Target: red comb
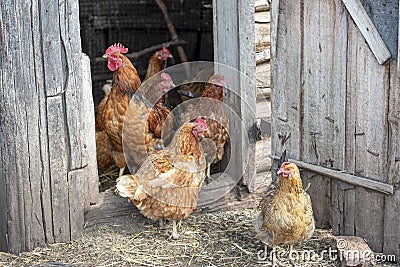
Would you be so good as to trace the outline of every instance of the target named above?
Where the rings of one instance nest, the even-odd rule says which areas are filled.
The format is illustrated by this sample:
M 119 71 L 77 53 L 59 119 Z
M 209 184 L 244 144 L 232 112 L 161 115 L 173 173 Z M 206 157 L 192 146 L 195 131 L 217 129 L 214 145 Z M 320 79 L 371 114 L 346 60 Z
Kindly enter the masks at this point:
M 123 46 L 123 45 L 119 43 L 116 43 L 112 45 L 106 50 L 105 54 L 109 55 L 113 53 L 119 52 L 120 53 L 127 53 L 128 51 L 128 49 Z
M 162 51 L 166 52 L 166 53 L 170 54 L 170 51 L 165 47 L 167 46 L 163 46 Z
M 291 164 L 288 162 L 285 162 L 281 165 L 284 166 Z
M 207 126 L 204 120 L 200 118 L 196 118 L 195 122 L 198 124 L 200 124 L 206 127 Z

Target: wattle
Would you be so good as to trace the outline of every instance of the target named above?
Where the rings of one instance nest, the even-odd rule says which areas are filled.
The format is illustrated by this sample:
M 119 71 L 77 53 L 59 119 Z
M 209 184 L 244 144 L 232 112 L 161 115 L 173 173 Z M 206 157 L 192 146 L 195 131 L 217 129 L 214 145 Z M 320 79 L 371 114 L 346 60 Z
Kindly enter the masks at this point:
M 107 65 L 110 71 L 112 71 L 112 72 L 116 70 L 117 68 L 115 64 L 110 59 L 108 62 L 108 65 Z

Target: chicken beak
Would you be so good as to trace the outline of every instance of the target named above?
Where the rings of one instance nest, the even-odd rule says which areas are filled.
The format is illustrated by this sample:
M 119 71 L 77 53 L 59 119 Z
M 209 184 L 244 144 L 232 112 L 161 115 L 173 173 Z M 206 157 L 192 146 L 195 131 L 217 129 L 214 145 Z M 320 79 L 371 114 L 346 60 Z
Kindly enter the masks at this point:
M 283 173 L 283 172 L 280 168 L 277 172 L 278 175 L 282 173 Z
M 109 57 L 107 56 L 109 55 L 105 54 L 101 57 L 107 59 Z

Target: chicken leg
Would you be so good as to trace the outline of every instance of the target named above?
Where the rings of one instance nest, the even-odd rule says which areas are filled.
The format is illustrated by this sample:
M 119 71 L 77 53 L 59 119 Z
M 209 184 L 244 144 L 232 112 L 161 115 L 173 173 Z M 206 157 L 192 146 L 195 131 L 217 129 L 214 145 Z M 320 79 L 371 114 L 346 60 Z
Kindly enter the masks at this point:
M 176 220 L 174 220 L 172 221 L 173 225 L 173 227 L 172 236 L 171 234 L 170 238 L 175 239 L 175 240 L 179 238 L 179 234 L 177 232 L 177 227 Z
M 119 176 L 120 177 L 123 175 L 125 168 L 126 167 L 122 167 L 121 169 L 120 167 Z
M 206 177 L 208 181 L 209 181 L 211 177 L 210 172 L 211 167 L 211 163 L 207 163 L 206 173 Z

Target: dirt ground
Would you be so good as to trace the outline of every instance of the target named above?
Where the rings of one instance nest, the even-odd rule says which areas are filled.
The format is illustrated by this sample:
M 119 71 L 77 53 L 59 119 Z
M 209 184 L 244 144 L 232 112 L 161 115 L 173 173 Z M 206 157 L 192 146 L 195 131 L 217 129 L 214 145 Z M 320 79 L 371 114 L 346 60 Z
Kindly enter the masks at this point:
M 137 210 L 132 208 L 132 215 L 117 217 L 110 223 L 87 227 L 81 237 L 70 243 L 55 244 L 37 248 L 31 252 L 14 255 L 0 252 L 0 266 L 293 266 L 288 259 L 287 247 L 276 247 L 277 254 L 271 253 L 271 248 L 267 250 L 267 257 L 265 257 L 264 245 L 255 238 L 255 233 L 253 229 L 253 221 L 257 211 L 247 209 L 243 210 L 208 213 L 197 213 L 182 222 L 180 229 L 181 237 L 177 240 L 169 239 L 171 229 L 160 229 L 157 223 L 150 221 L 142 216 Z M 339 266 L 338 262 L 328 257 L 320 257 L 321 252 L 330 248 L 332 239 L 331 231 L 323 230 L 317 230 L 311 240 L 294 247 L 296 252 L 294 266 Z M 302 256 L 303 251 L 313 252 L 313 257 Z M 278 260 L 271 261 L 271 254 L 278 255 Z

